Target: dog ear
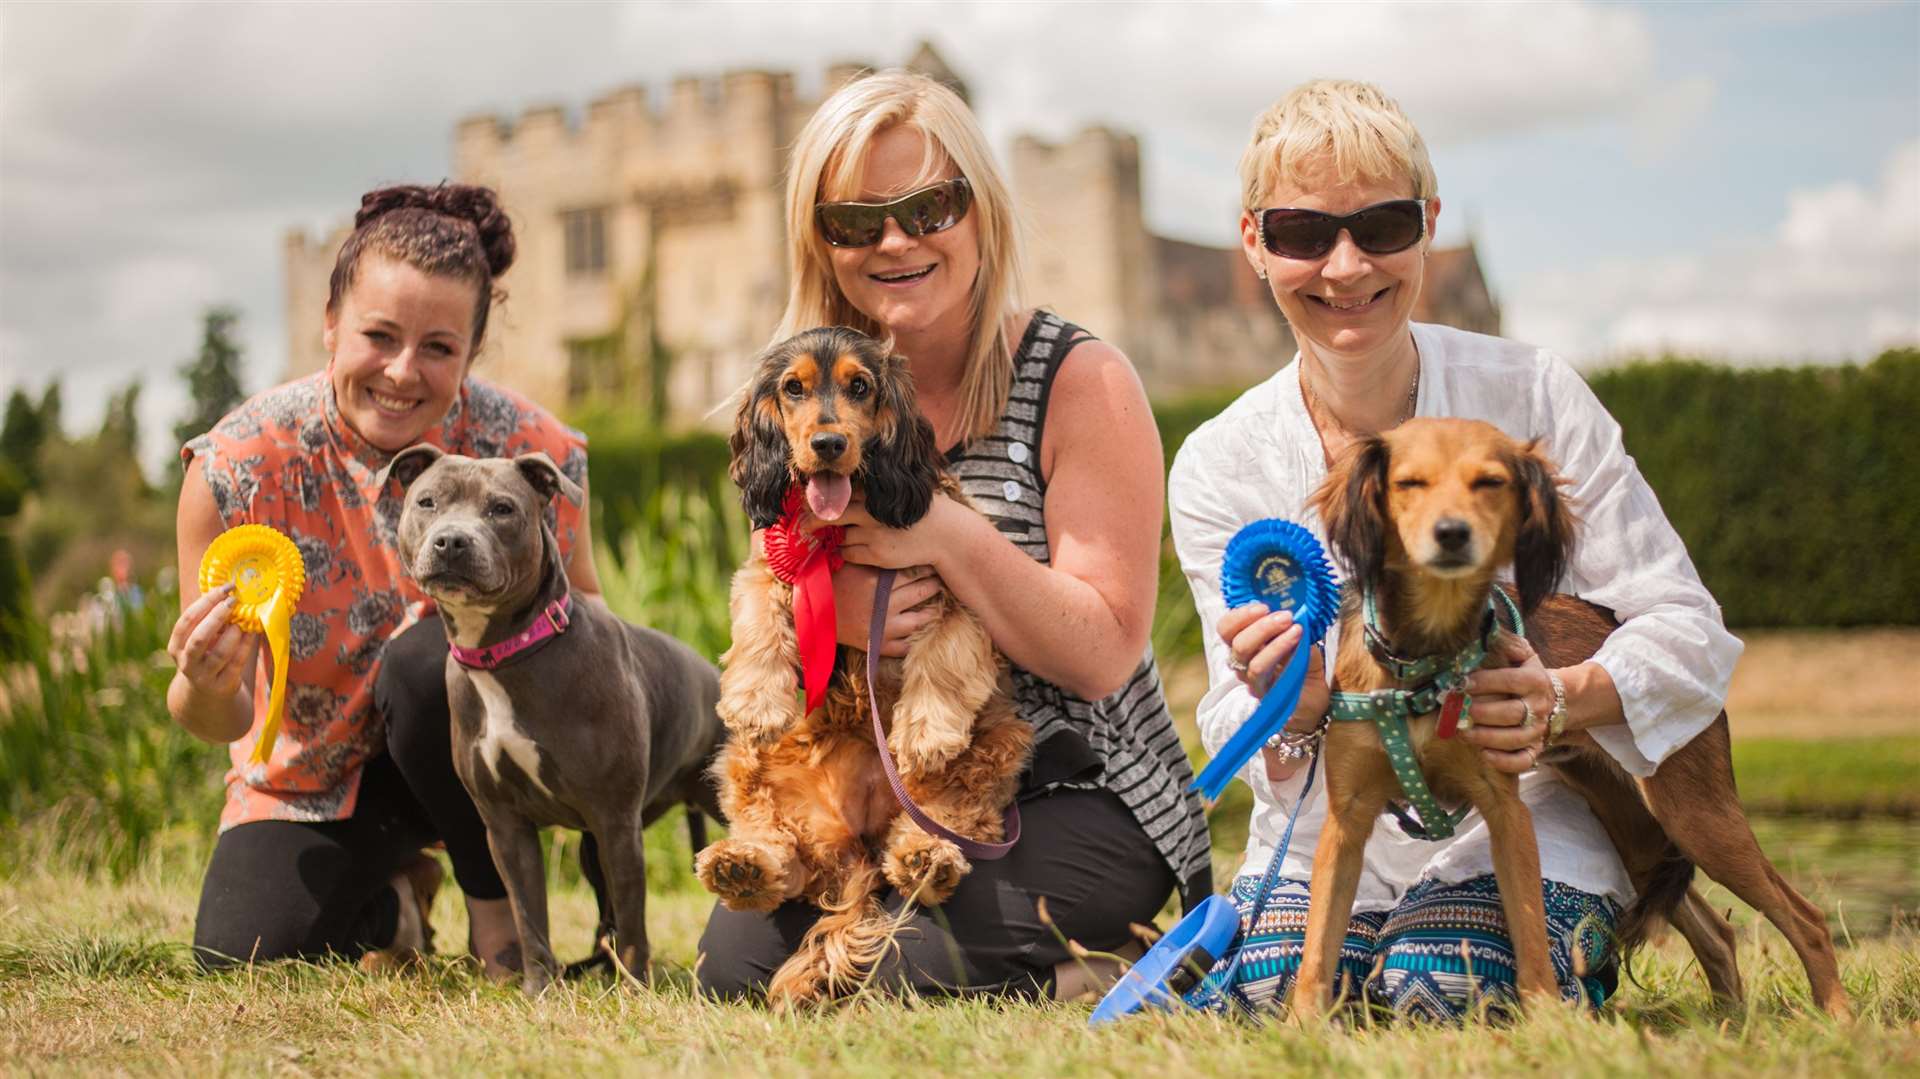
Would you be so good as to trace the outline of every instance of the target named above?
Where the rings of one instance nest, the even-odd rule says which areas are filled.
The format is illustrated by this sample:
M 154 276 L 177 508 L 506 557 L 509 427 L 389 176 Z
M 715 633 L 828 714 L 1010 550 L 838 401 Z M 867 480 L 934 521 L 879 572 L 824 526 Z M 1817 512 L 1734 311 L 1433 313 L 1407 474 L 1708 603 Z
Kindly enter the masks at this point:
M 1515 544 L 1515 580 L 1522 610 L 1530 614 L 1554 591 L 1564 576 L 1571 558 L 1576 522 L 1562 488 L 1566 483 L 1540 450 L 1537 438 L 1510 456 L 1508 464 L 1515 478 L 1520 517 Z
M 755 382 L 737 412 L 729 441 L 731 456 L 729 476 L 741 490 L 743 506 L 753 528 L 767 528 L 779 519 L 787 490 L 791 485 L 790 451 L 781 417 L 777 396 L 780 377 L 785 368 L 788 352 L 778 345 L 761 357 Z
M 403 493 L 422 474 L 445 455 L 440 448 L 429 443 L 420 443 L 403 450 L 392 458 L 376 478 L 376 487 L 383 490 L 390 481 L 397 480 Z
M 549 501 L 557 494 L 565 496 L 573 505 L 578 506 L 584 502 L 584 491 L 571 478 L 565 475 L 546 453 L 537 451 L 519 455 L 513 459 L 515 467 L 543 500 Z
M 1329 540 L 1356 581 L 1376 582 L 1385 569 L 1387 526 L 1385 496 L 1389 450 L 1383 438 L 1370 437 L 1357 440 L 1343 453 L 1309 501 L 1320 515 Z
M 932 425 L 917 410 L 910 371 L 904 357 L 890 354 L 876 366 L 875 431 L 862 449 L 863 477 L 867 510 L 879 524 L 894 528 L 910 527 L 926 514 L 937 489 L 943 464 Z

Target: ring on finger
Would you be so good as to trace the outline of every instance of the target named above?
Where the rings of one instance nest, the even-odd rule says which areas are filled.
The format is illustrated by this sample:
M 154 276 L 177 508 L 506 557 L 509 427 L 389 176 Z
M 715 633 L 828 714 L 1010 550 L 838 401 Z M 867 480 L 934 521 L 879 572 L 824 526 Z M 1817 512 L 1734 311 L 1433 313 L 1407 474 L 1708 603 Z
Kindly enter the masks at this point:
M 1249 674 L 1249 665 L 1243 661 L 1236 655 L 1230 653 L 1229 664 L 1230 669 L 1238 675 L 1243 676 Z
M 1523 706 L 1523 721 L 1521 725 L 1522 729 L 1531 729 L 1535 722 L 1536 716 L 1530 704 L 1524 697 L 1520 699 Z

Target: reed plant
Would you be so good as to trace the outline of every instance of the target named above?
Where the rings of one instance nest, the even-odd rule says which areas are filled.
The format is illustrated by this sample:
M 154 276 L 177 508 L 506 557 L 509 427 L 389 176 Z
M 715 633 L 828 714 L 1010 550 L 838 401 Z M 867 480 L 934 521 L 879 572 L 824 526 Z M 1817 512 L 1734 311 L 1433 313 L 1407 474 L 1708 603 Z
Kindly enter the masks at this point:
M 0 868 L 10 868 L 41 845 L 21 841 L 26 836 L 55 841 L 78 866 L 118 876 L 130 871 L 156 841 L 171 836 L 192 844 L 212 831 L 221 801 L 220 775 L 226 765 L 224 753 L 193 738 L 171 720 L 163 699 L 174 667 L 164 647 L 178 610 L 177 595 L 158 590 L 139 606 L 121 605 L 102 615 L 80 614 L 61 619 L 61 632 L 37 618 L 25 623 L 23 661 L 0 670 Z
M 629 516 L 627 526 L 617 539 L 603 539 L 596 548 L 596 563 L 606 603 L 620 617 L 674 636 L 715 662 L 731 640 L 728 598 L 732 574 L 747 558 L 750 530 L 733 485 L 722 476 L 699 482 L 659 485 Z

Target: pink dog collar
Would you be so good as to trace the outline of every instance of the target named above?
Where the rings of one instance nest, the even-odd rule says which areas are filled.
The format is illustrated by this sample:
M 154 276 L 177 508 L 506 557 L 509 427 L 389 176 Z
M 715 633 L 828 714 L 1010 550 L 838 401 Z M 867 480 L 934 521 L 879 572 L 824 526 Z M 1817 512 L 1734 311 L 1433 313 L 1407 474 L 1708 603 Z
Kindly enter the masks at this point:
M 526 629 L 506 640 L 484 648 L 469 648 L 450 643 L 449 650 L 454 659 L 463 666 L 473 669 L 494 670 L 519 654 L 535 649 L 547 641 L 566 632 L 570 625 L 571 597 L 570 591 L 548 604 Z

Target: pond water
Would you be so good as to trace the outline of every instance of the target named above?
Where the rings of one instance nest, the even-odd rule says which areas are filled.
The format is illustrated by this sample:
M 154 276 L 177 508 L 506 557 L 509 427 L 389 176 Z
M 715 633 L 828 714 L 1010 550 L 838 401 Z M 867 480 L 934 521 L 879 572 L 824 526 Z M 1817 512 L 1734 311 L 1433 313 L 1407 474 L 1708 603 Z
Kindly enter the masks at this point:
M 1849 934 L 1855 939 L 1885 935 L 1894 925 L 1920 926 L 1920 819 L 1881 817 L 1838 819 L 1795 816 L 1756 816 L 1752 821 L 1760 845 L 1783 875 L 1825 912 L 1838 944 Z M 1744 925 L 1756 915 L 1723 888 L 1701 879 L 1705 894 L 1716 907 L 1734 907 L 1736 925 Z

